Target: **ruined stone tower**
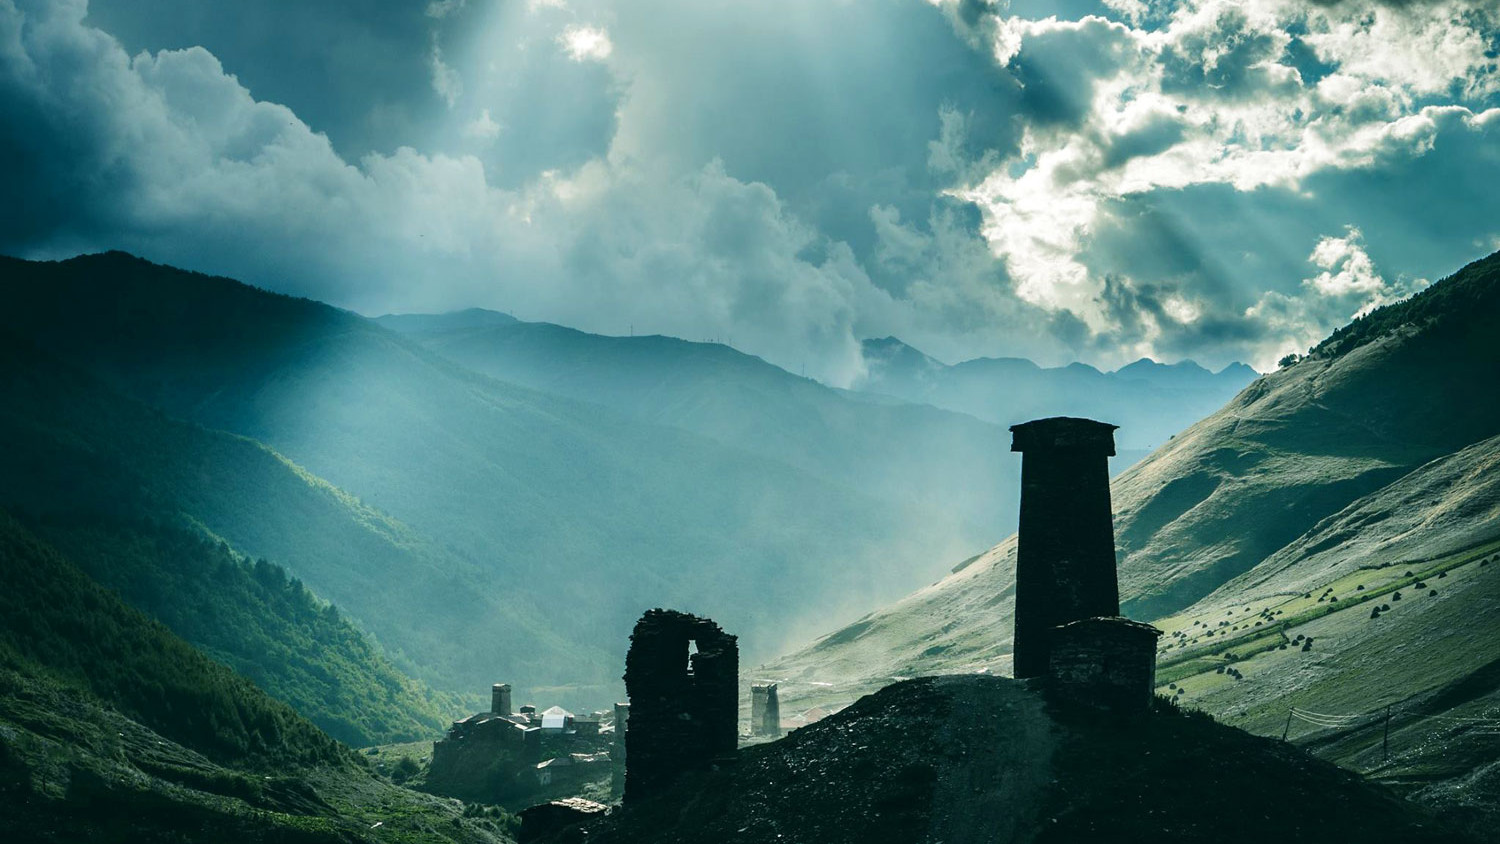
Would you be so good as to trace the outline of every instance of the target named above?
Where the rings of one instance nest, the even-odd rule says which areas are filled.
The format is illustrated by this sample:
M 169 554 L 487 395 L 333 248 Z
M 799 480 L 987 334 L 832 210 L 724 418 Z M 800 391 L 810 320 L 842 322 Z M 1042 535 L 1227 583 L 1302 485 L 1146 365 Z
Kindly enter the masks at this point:
M 491 713 L 503 717 L 511 717 L 511 685 L 502 683 L 492 685 L 492 700 Z
M 707 768 L 717 757 L 733 755 L 738 743 L 738 641 L 712 621 L 676 611 L 657 609 L 646 612 L 635 626 L 626 659 L 625 684 L 630 703 L 626 729 L 626 765 L 624 799 L 627 803 L 656 791 L 686 771 Z
M 751 735 L 779 738 L 781 734 L 778 683 L 751 685 Z
M 1021 501 L 1017 558 L 1014 651 L 1014 677 L 1041 677 L 1048 671 L 1050 631 L 1056 627 L 1087 618 L 1118 616 L 1119 604 L 1107 458 L 1115 454 L 1113 432 L 1117 426 L 1081 418 L 1055 417 L 1014 425 L 1012 450 L 1023 453 Z

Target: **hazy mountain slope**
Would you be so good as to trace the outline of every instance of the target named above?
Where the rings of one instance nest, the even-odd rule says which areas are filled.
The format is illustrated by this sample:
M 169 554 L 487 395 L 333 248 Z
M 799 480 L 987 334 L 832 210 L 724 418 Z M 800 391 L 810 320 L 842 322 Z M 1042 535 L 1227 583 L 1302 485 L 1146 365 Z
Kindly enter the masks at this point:
M 0 517 L 0 722 L 0 821 L 9 840 L 166 841 L 203 840 L 328 842 L 376 840 L 368 831 L 378 821 L 383 828 L 378 840 L 499 841 L 496 829 L 464 821 L 450 804 L 395 788 L 372 775 L 355 755 L 224 666 L 214 662 L 101 587 L 5 514 Z
M 0 505 L 36 517 L 90 520 L 155 520 L 205 531 L 240 549 L 287 565 L 311 587 L 375 629 L 403 667 L 431 679 L 489 676 L 500 670 L 520 672 L 545 660 L 547 649 L 573 648 L 576 661 L 596 659 L 601 670 L 615 662 L 605 650 L 560 641 L 514 591 L 494 589 L 459 557 L 420 538 L 408 528 L 361 504 L 258 442 L 176 421 L 106 388 L 96 380 L 0 332 L 0 433 L 9 447 L 0 451 Z M 461 645 L 475 633 L 494 637 L 527 636 L 534 648 L 469 650 Z M 439 602 L 451 611 L 428 616 L 420 607 Z
M 445 315 L 404 315 L 379 318 L 380 323 L 401 330 L 452 361 L 502 380 L 606 406 L 643 421 L 680 428 L 798 468 L 834 484 L 885 499 L 936 531 L 954 536 L 954 548 L 978 548 L 1015 528 L 1015 466 L 1006 431 L 963 415 L 910 404 L 878 404 L 788 372 L 724 345 L 659 336 L 617 337 L 595 335 L 552 324 L 509 321 L 500 313 L 485 321 L 477 311 L 464 311 Z
M 1158 618 L 1191 605 L 1253 568 L 1344 508 L 1402 478 L 1418 467 L 1500 433 L 1500 395 L 1482 385 L 1500 384 L 1500 344 L 1493 343 L 1492 327 L 1500 311 L 1500 254 L 1471 265 L 1408 302 L 1375 312 L 1358 325 L 1381 325 L 1381 329 L 1345 333 L 1346 342 L 1258 380 L 1222 410 L 1193 426 L 1112 483 L 1122 593 L 1127 611 L 1139 618 Z M 1011 623 L 1009 605 L 1014 555 L 1005 542 L 954 575 L 764 668 L 762 673 L 865 686 L 890 674 L 936 670 L 1005 670 Z M 1390 495 L 1420 497 L 1426 476 L 1436 484 L 1486 465 L 1489 446 L 1481 444 L 1463 456 L 1414 476 L 1407 493 L 1394 486 Z M 1485 511 L 1485 494 L 1452 490 L 1476 518 Z M 835 699 L 827 687 L 803 688 L 809 699 Z M 853 674 L 840 676 L 838 666 L 851 666 Z
M 908 589 L 937 553 L 962 553 L 970 546 L 916 514 L 789 466 L 673 428 L 641 424 L 596 406 L 554 397 L 475 374 L 368 320 L 319 304 L 266 293 L 231 281 L 172 270 L 116 253 L 50 264 L 6 260 L 0 320 L 55 353 L 176 417 L 256 438 L 441 544 L 437 549 L 405 534 L 397 544 L 433 550 L 419 575 L 357 562 L 327 564 L 270 543 L 338 543 L 337 538 L 296 534 L 233 538 L 236 547 L 283 562 L 302 577 L 452 688 L 473 689 L 503 678 L 524 685 L 618 683 L 617 652 L 641 609 L 667 602 L 711 615 L 741 635 L 747 652 L 770 653 L 806 634 L 796 622 L 850 615 Z M 501 613 L 497 606 L 519 597 L 549 607 L 544 618 Z M 448 563 L 455 557 L 475 561 L 467 573 Z M 409 649 L 403 637 L 421 639 L 422 650 Z M 371 514 L 377 533 L 388 523 Z
M 1435 460 L 1325 519 L 1305 534 L 1199 602 L 1206 607 L 1293 592 L 1305 592 L 1378 563 L 1419 562 L 1448 556 L 1500 537 L 1500 436 L 1495 436 Z
M 863 342 L 868 375 L 855 386 L 862 391 L 886 394 L 957 411 L 1006 426 L 1036 418 L 1067 416 L 1107 419 L 1121 426 L 1116 442 L 1126 466 L 1178 432 L 1217 409 L 1257 376 L 1253 369 L 1236 363 L 1215 374 L 1190 361 L 1167 365 L 1143 359 L 1110 373 L 1080 363 L 1045 369 L 1028 360 L 1009 358 L 980 358 L 948 366 L 891 337 Z

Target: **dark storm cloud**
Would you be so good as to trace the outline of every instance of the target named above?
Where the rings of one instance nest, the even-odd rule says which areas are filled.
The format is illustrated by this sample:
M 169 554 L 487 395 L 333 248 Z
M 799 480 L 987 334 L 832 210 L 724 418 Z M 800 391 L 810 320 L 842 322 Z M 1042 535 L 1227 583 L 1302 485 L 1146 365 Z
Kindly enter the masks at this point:
M 420 145 L 428 139 L 427 127 L 440 118 L 446 106 L 431 86 L 429 70 L 433 36 L 445 30 L 460 30 L 473 11 L 463 9 L 446 21 L 428 15 L 429 0 L 315 0 L 258 0 L 254 2 L 203 2 L 199 0 L 90 0 L 88 22 L 117 37 L 129 53 L 201 46 L 216 56 L 257 99 L 285 104 L 310 126 L 329 135 L 337 150 L 351 161 L 371 151 L 389 152 L 401 145 Z

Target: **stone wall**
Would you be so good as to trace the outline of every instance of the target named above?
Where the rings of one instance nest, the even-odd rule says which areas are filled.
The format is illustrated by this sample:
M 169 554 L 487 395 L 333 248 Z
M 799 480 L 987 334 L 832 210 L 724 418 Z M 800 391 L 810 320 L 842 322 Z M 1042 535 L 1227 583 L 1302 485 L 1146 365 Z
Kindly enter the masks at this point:
M 1149 710 L 1154 692 L 1157 641 L 1162 632 L 1152 626 L 1117 616 L 1085 619 L 1055 628 L 1052 632 L 1048 678 L 1049 692 L 1061 703 L 1121 713 L 1143 713 Z

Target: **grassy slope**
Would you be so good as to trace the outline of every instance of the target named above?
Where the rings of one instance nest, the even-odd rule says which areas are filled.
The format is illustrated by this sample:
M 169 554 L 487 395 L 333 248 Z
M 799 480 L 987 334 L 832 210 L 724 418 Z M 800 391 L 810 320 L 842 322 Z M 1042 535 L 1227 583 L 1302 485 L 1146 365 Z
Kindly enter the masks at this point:
M 964 546 L 939 529 L 858 491 L 679 430 L 640 424 L 593 406 L 555 398 L 468 372 L 389 330 L 335 309 L 112 254 L 53 264 L 7 261 L 4 289 L 12 328 L 167 412 L 262 440 L 320 477 L 353 492 L 426 536 L 441 538 L 446 556 L 471 559 L 483 583 L 438 567 L 423 577 L 397 576 L 383 567 L 339 568 L 280 552 L 263 536 L 230 541 L 247 552 L 274 558 L 359 618 L 389 645 L 409 630 L 421 635 L 428 676 L 467 690 L 504 678 L 518 683 L 617 682 L 617 659 L 596 660 L 598 642 L 615 651 L 642 608 L 670 602 L 713 616 L 741 634 L 747 650 L 770 654 L 804 632 L 786 626 L 796 618 L 846 616 L 902 593 L 932 549 Z M 495 602 L 523 593 L 553 609 L 539 625 Z M 805 560 L 837 561 L 816 568 Z
M 379 820 L 387 830 L 379 840 L 480 842 L 501 840 L 498 826 L 465 822 L 451 804 L 395 788 L 372 775 L 354 755 L 282 704 L 121 601 L 7 516 L 0 514 L 0 573 L 7 587 L 0 594 L 0 815 L 11 840 L 169 841 L 200 840 L 340 842 L 370 840 L 369 828 Z

